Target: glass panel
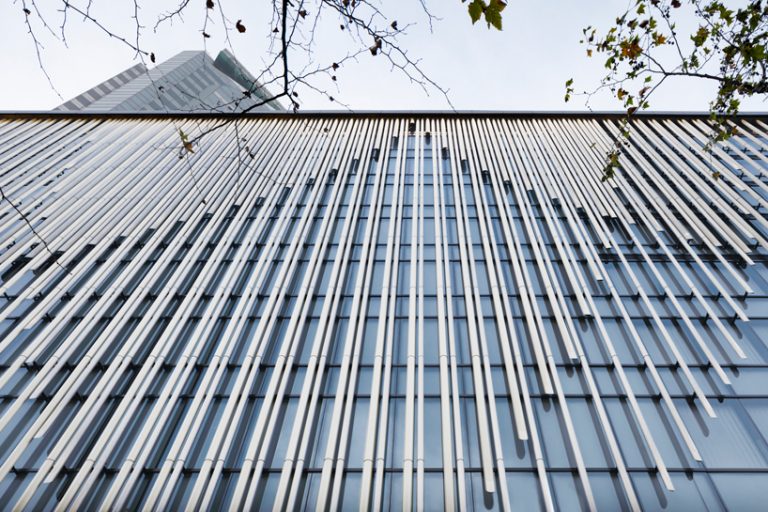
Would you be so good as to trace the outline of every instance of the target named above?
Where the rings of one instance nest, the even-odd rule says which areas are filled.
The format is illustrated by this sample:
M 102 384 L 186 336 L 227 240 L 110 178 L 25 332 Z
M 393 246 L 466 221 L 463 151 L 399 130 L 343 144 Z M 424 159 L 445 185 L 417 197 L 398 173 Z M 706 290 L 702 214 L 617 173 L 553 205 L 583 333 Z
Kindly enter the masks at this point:
M 541 494 L 539 480 L 536 473 L 532 472 L 519 472 L 515 471 L 506 473 L 506 482 L 508 489 L 509 499 L 512 510 L 519 510 L 531 512 L 544 510 L 544 503 Z M 572 510 L 570 503 L 568 507 L 563 507 L 562 510 Z

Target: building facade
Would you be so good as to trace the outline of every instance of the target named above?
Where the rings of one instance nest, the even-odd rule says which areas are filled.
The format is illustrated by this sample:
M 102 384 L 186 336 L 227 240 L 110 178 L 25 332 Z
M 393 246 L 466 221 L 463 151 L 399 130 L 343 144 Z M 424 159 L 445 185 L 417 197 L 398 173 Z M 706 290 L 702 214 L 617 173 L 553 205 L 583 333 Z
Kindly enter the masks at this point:
M 214 61 L 205 51 L 183 51 L 151 69 L 139 63 L 57 107 L 56 111 L 83 112 L 149 112 L 163 113 L 176 112 L 234 112 L 248 109 L 258 112 L 267 112 L 284 110 L 279 101 L 271 100 L 270 92 L 253 77 L 229 50 L 224 49 Z
M 705 116 L 642 116 L 635 123 L 616 178 L 600 182 L 605 155 L 618 129 L 616 115 L 457 114 L 265 115 L 238 117 L 237 127 L 216 116 L 49 114 L 4 116 L 0 121 L 0 391 L 0 498 L 10 508 L 36 510 L 144 509 L 149 510 L 762 510 L 768 474 L 768 118 L 741 117 L 734 138 L 705 152 L 708 130 Z M 184 149 L 178 130 L 200 138 L 192 153 Z

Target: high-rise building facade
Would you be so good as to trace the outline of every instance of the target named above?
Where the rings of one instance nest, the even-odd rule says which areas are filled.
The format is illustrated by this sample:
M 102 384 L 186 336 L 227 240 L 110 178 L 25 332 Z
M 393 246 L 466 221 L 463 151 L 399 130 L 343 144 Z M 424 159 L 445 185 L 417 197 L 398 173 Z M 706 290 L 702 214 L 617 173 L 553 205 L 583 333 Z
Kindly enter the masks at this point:
M 214 116 L 5 115 L 0 122 L 0 234 L 0 497 L 7 508 L 38 510 L 142 509 L 147 510 L 763 510 L 768 480 L 768 126 L 765 116 L 740 117 L 737 136 L 708 150 L 706 117 L 663 115 L 637 118 L 616 178 L 600 182 L 605 155 L 619 126 L 612 115 L 459 114 L 261 115 L 238 117 L 237 129 Z M 189 153 L 179 138 L 179 130 L 195 136 L 212 128 Z
M 247 110 L 265 112 L 285 110 L 278 100 L 273 100 L 268 90 L 253 77 L 229 50 L 224 49 L 214 61 L 205 51 L 184 51 L 148 70 L 144 64 L 137 64 L 61 105 L 55 110 L 78 112 L 154 112 L 158 113 L 179 112 L 233 112 Z

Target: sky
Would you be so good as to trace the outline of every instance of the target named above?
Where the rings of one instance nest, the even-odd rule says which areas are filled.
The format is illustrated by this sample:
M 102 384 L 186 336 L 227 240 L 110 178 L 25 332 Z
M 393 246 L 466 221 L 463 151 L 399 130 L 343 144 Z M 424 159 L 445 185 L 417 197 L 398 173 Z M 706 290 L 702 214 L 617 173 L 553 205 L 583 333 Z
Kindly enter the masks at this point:
M 503 31 L 489 30 L 482 22 L 472 26 L 464 4 L 457 0 L 424 0 L 436 20 L 431 24 L 416 0 L 383 0 L 378 4 L 388 24 L 396 19 L 401 28 L 411 23 L 399 43 L 430 79 L 448 91 L 448 98 L 435 89 L 423 90 L 379 55 L 362 54 L 354 61 L 347 61 L 336 73 L 336 82 L 323 75 L 312 83 L 338 99 L 336 103 L 306 87 L 298 89 L 302 110 L 341 109 L 339 102 L 354 110 L 509 110 L 513 111 L 618 110 L 622 105 L 607 93 L 593 96 L 587 106 L 583 96 L 564 103 L 564 82 L 572 77 L 577 91 L 594 89 L 602 76 L 602 65 L 596 58 L 588 59 L 584 47 L 578 43 L 585 26 L 609 27 L 613 19 L 626 8 L 626 1 L 606 0 L 510 0 L 503 14 Z M 0 42 L 6 51 L 0 52 L 0 110 L 48 110 L 139 62 L 136 52 L 89 21 L 70 12 L 65 27 L 66 45 L 61 36 L 62 16 L 55 1 L 38 2 L 51 31 L 39 25 L 36 12 L 30 17 L 41 45 L 40 55 L 53 87 L 39 66 L 34 43 L 27 32 L 21 0 L 0 3 Z M 206 50 L 214 58 L 221 48 L 230 47 L 238 58 L 253 74 L 258 74 L 268 57 L 268 37 L 271 32 L 269 2 L 249 0 L 220 0 L 229 20 L 242 19 L 247 29 L 245 33 L 230 32 L 227 42 L 218 11 L 205 28 L 208 39 L 202 37 L 205 9 L 203 0 L 191 0 L 185 18 L 153 28 L 158 16 L 177 5 L 174 1 L 158 0 L 139 2 L 140 46 L 156 55 L 158 63 L 183 50 Z M 705 111 L 716 90 L 709 82 L 679 79 L 666 82 L 651 98 L 652 111 Z M 360 45 L 339 29 L 337 20 L 325 12 L 315 32 L 316 47 L 312 56 L 293 54 L 295 63 L 324 64 L 335 62 Z M 133 42 L 136 37 L 133 3 L 123 0 L 92 0 L 91 15 L 109 30 Z M 753 99 L 743 103 L 742 111 L 768 111 L 765 100 Z M 680 20 L 681 27 L 694 26 L 694 18 Z M 88 0 L 72 0 L 74 5 L 85 6 Z

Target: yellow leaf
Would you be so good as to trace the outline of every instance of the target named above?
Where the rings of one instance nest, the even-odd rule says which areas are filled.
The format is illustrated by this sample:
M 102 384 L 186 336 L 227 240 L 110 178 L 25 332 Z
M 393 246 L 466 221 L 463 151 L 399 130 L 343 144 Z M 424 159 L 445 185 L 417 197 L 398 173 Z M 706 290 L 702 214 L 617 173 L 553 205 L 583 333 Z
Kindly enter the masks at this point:
M 624 57 L 629 57 L 630 59 L 634 59 L 642 54 L 642 48 L 636 40 L 628 41 L 625 40 L 620 43 L 621 49 L 621 55 Z

